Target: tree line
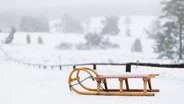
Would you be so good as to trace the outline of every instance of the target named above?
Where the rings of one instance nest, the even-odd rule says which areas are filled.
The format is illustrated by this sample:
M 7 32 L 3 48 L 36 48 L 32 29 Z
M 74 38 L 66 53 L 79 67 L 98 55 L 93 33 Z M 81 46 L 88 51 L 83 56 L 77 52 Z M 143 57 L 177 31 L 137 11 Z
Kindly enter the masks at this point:
M 23 16 L 19 23 L 18 28 L 20 31 L 27 32 L 48 32 L 50 31 L 50 23 L 49 19 L 45 16 Z M 60 21 L 53 24 L 53 26 L 51 28 L 54 28 L 56 32 L 69 33 L 83 33 L 85 32 L 83 24 L 78 20 L 68 15 L 63 15 L 60 19 Z M 101 32 L 101 34 L 105 34 L 116 35 L 120 32 L 118 25 L 119 18 L 114 16 L 108 16 L 110 17 L 105 17 L 105 19 L 100 22 L 103 24 L 103 28 Z
M 118 48 L 119 46 L 118 44 L 114 43 L 112 43 L 108 37 L 103 37 L 106 35 L 118 35 L 120 32 L 120 30 L 118 26 L 119 18 L 119 17 L 112 16 L 106 17 L 105 18 L 101 20 L 101 22 L 103 26 L 100 33 L 95 33 L 97 32 L 92 33 L 92 32 L 85 33 L 82 25 L 80 22 L 67 15 L 64 15 L 61 19 L 61 21 L 54 24 L 54 28 L 59 32 L 68 33 L 84 33 L 84 40 L 85 39 L 86 39 L 86 43 L 78 43 L 80 44 L 76 45 L 77 49 L 91 49 L 98 48 L 102 49 L 113 48 Z M 21 19 L 18 30 L 25 32 L 49 32 L 49 21 L 47 17 L 43 16 L 39 16 L 35 17 L 31 16 L 25 16 Z M 141 40 L 140 39 L 136 39 L 131 48 L 131 51 L 136 52 L 141 52 L 142 50 Z M 124 21 L 124 23 L 127 27 L 125 28 L 127 29 L 126 32 L 125 32 L 127 36 L 131 36 L 130 33 L 129 25 L 131 24 L 131 21 L 129 17 L 126 17 Z M 62 43 L 57 46 L 57 47 L 63 49 L 69 48 L 73 45 L 66 43 Z M 7 43 L 8 44 L 12 42 L 14 34 L 10 33 L 10 34 L 7 38 L 5 43 Z M 31 42 L 31 37 L 28 33 L 26 36 L 26 43 L 30 44 Z M 41 37 L 38 38 L 38 43 L 43 45 L 43 41 Z M 14 26 L 13 30 L 10 31 L 16 30 Z

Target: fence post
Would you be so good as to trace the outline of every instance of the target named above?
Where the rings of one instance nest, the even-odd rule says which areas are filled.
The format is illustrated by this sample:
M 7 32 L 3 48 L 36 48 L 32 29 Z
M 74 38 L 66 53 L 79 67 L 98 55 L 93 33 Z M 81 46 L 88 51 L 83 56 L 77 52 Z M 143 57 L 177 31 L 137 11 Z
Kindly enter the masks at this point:
M 93 64 L 93 69 L 96 70 L 96 64 Z
M 62 66 L 59 66 L 60 70 L 62 70 Z
M 126 64 L 126 72 L 131 72 L 131 64 Z
M 73 68 L 74 69 L 77 67 L 74 65 Z

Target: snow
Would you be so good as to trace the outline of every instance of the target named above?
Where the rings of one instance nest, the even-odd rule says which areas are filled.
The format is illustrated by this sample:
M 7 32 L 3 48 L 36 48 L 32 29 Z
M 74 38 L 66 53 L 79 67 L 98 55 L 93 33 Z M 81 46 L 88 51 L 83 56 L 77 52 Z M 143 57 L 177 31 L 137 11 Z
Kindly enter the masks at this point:
M 142 104 L 161 104 L 168 103 L 166 104 L 180 103 L 184 101 L 182 97 L 183 96 L 184 88 L 183 90 L 184 84 L 183 85 L 184 78 L 183 76 L 184 72 L 183 70 L 173 70 L 165 69 L 160 72 L 160 77 L 153 80 L 153 86 L 160 89 L 160 92 L 156 93 L 155 97 L 132 97 L 122 96 L 124 97 L 118 96 L 100 96 L 80 95 L 70 91 L 68 87 L 67 81 L 71 68 L 67 67 L 61 71 L 56 69 L 57 70 L 51 70 L 47 69 L 47 70 L 29 67 L 7 61 L 3 61 L 4 57 L 1 57 L 0 66 L 1 66 L 0 73 L 0 80 L 1 84 L 0 89 L 0 99 L 1 97 L 0 103 L 3 104 L 50 104 L 71 103 L 84 104 L 89 103 L 87 104 L 101 103 L 110 104 L 114 103 L 119 104 L 124 103 L 135 104 L 133 103 Z M 154 72 L 157 73 L 157 70 L 154 69 Z
M 59 68 L 50 69 L 52 68 L 40 68 L 31 66 L 27 66 L 10 60 L 6 57 L 2 51 L 0 51 L 0 104 L 57 104 L 66 103 L 70 104 L 74 103 L 81 104 L 94 104 L 98 103 L 109 104 L 120 104 L 124 103 L 133 104 L 168 104 L 179 103 L 184 102 L 183 96 L 184 90 L 184 75 L 184 69 L 155 68 L 149 67 L 132 66 L 132 72 L 127 74 L 140 74 L 157 73 L 161 75 L 152 80 L 153 88 L 157 88 L 161 91 L 154 94 L 156 95 L 152 97 L 143 97 L 121 96 L 106 96 L 84 95 L 80 95 L 70 91 L 68 85 L 68 76 L 72 70 L 72 66 L 63 67 L 61 71 Z M 85 41 L 82 34 L 70 34 L 48 33 L 29 33 L 32 37 L 33 44 L 25 44 L 25 38 L 27 33 L 21 33 L 17 32 L 14 40 L 11 45 L 6 45 L 2 43 L 2 42 L 8 34 L 6 33 L 0 33 L 0 48 L 7 52 L 9 56 L 15 59 L 25 62 L 41 64 L 71 64 L 97 62 L 116 62 L 120 63 L 127 62 L 138 62 L 169 63 L 173 63 L 173 61 L 165 60 L 160 60 L 156 59 L 156 55 L 152 49 L 153 41 L 147 38 L 142 30 L 151 23 L 151 17 L 146 18 L 144 17 L 136 18 L 141 21 L 146 21 L 142 24 L 136 22 L 135 18 L 131 17 L 132 20 L 131 29 L 135 31 L 141 37 L 141 41 L 143 46 L 143 52 L 139 53 L 131 52 L 130 48 L 132 44 L 137 37 L 137 35 L 133 35 L 132 37 L 127 37 L 122 34 L 112 37 L 110 35 L 110 40 L 120 45 L 120 48 L 116 49 L 102 50 L 79 50 L 75 49 L 67 50 L 58 50 L 55 46 L 62 42 L 69 42 L 73 44 L 77 44 Z M 119 66 L 97 66 L 97 72 L 101 74 L 125 74 L 125 67 Z M 143 85 L 140 83 L 135 83 L 140 80 L 135 81 L 130 81 L 131 87 L 139 87 Z M 37 44 L 37 39 L 39 35 L 43 38 L 44 44 L 42 45 Z M 111 85 L 115 85 L 115 82 L 111 82 L 110 81 Z

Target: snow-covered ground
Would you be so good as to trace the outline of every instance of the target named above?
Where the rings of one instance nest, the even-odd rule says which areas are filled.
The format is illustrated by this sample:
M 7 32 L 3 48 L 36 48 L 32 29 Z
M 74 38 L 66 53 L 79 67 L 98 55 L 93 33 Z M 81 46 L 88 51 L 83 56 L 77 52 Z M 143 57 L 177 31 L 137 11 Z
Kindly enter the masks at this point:
M 134 69 L 133 73 L 158 73 L 161 75 L 152 81 L 154 88 L 158 88 L 161 90 L 153 97 L 138 97 L 116 96 L 99 96 L 79 95 L 73 92 L 70 92 L 67 82 L 68 76 L 72 68 L 70 67 L 66 67 L 62 70 L 54 69 L 56 70 L 47 69 L 47 70 L 36 68 L 24 66 L 21 64 L 14 63 L 10 61 L 7 61 L 6 57 L 1 54 L 0 59 L 0 83 L 1 81 L 0 90 L 0 103 L 3 104 L 57 104 L 66 103 L 70 104 L 74 103 L 81 104 L 87 104 L 85 103 L 92 104 L 96 103 L 113 104 L 111 103 L 120 104 L 124 103 L 135 104 L 172 104 L 177 103 L 175 104 L 180 104 L 184 102 L 183 96 L 184 90 L 184 83 L 183 85 L 184 77 L 184 70 L 169 69 L 149 68 L 143 68 L 139 67 Z M 110 67 L 114 69 L 112 70 L 98 68 L 97 72 L 98 71 L 101 73 L 111 72 L 115 73 L 116 72 L 120 73 L 120 72 L 124 73 L 124 70 L 117 69 Z
M 57 104 L 66 103 L 70 104 L 74 103 L 81 104 L 93 104 L 97 103 L 110 104 L 120 104 L 124 103 L 133 104 L 174 104 L 172 103 L 180 104 L 184 102 L 183 96 L 184 90 L 184 70 L 182 69 L 155 68 L 149 67 L 144 67 L 136 66 L 132 67 L 132 73 L 141 73 L 145 74 L 150 73 L 156 73 L 160 74 L 160 76 L 152 80 L 153 88 L 157 88 L 161 90 L 157 94 L 156 92 L 154 97 L 139 97 L 117 96 L 98 96 L 80 95 L 73 92 L 70 92 L 67 81 L 68 80 L 68 76 L 72 70 L 72 67 L 64 67 L 60 71 L 58 67 L 53 69 L 49 68 L 45 69 L 16 63 L 8 59 L 1 50 L 0 52 L 0 104 Z M 42 64 L 70 64 L 98 62 L 103 62 L 107 63 L 116 62 L 120 63 L 123 62 L 143 62 L 166 63 L 173 63 L 173 61 L 165 60 L 160 60 L 156 59 L 156 55 L 152 49 L 153 41 L 146 38 L 145 34 L 142 34 L 144 26 L 149 26 L 150 21 L 145 18 L 138 18 L 139 22 L 138 23 L 132 22 L 136 20 L 132 19 L 131 29 L 134 33 L 140 34 L 141 40 L 143 47 L 143 52 L 139 53 L 131 52 L 131 47 L 134 41 L 137 37 L 137 35 L 132 35 L 132 37 L 126 37 L 125 35 L 119 34 L 118 36 L 110 37 L 111 41 L 120 45 L 120 48 L 116 49 L 102 50 L 79 50 L 75 49 L 67 50 L 60 50 L 54 47 L 62 42 L 69 42 L 75 44 L 85 41 L 82 34 L 77 34 L 36 33 L 28 33 L 31 35 L 33 43 L 31 44 L 26 44 L 26 33 L 16 33 L 15 38 L 12 44 L 8 45 L 3 44 L 2 42 L 9 33 L 0 33 L 0 48 L 7 52 L 9 56 L 17 60 L 24 62 Z M 125 68 L 121 66 L 97 66 L 97 72 L 101 74 L 125 74 Z M 36 39 L 40 36 L 43 38 L 44 44 L 42 45 L 37 44 Z M 130 87 L 140 87 L 141 83 L 136 83 L 136 85 L 134 80 Z M 140 21 L 144 21 L 148 24 L 141 24 Z

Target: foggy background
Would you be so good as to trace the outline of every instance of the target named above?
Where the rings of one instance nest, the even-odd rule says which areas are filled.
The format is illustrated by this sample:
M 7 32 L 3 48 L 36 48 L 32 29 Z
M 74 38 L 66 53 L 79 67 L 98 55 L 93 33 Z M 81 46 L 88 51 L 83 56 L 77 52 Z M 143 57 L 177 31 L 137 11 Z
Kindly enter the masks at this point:
M 27 15 L 45 15 L 50 19 L 54 19 L 59 17 L 64 14 L 67 14 L 71 16 L 76 19 L 80 20 L 89 17 L 110 16 L 117 16 L 138 15 L 155 16 L 159 16 L 161 12 L 161 6 L 160 4 L 161 0 L 0 0 L 0 27 L 7 28 L 8 28 L 13 25 L 18 23 L 22 17 L 22 16 Z

